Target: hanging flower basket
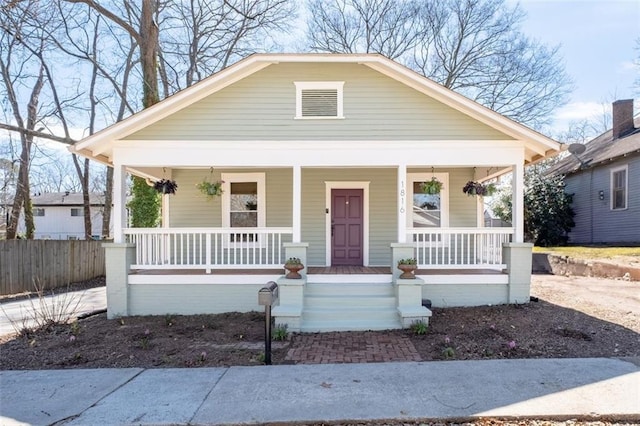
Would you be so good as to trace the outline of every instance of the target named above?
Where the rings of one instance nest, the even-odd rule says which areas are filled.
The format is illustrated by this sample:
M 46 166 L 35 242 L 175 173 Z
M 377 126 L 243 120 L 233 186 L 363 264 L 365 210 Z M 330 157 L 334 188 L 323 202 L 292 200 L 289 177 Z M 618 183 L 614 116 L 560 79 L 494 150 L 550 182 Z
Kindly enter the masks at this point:
M 225 182 L 220 180 L 215 182 L 210 182 L 205 180 L 195 185 L 197 188 L 210 199 L 216 196 L 221 196 L 223 192 L 222 185 Z
M 470 196 L 491 196 L 495 193 L 497 189 L 495 184 L 493 183 L 484 184 L 479 182 L 472 181 L 468 181 L 463 188 L 464 193 Z
M 162 194 L 175 194 L 178 186 L 177 183 L 173 180 L 162 179 L 155 182 L 154 185 L 155 190 Z
M 424 194 L 435 195 L 439 194 L 443 187 L 443 183 L 439 181 L 436 177 L 431 177 L 433 178 L 429 181 L 421 183 L 420 188 Z

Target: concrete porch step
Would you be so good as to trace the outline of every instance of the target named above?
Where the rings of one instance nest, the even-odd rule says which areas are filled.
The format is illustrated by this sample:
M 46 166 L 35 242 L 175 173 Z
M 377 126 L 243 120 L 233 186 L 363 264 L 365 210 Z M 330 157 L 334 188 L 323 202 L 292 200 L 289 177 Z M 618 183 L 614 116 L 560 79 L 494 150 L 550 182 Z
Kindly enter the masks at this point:
M 308 283 L 305 289 L 304 304 L 301 320 L 301 331 L 306 332 L 364 330 L 382 330 L 403 328 L 396 305 L 397 301 L 394 288 L 391 282 L 372 282 L 336 283 Z
M 398 312 L 395 307 L 389 308 L 367 307 L 351 307 L 345 306 L 345 307 L 304 309 L 302 315 L 303 325 L 305 321 L 319 322 L 317 321 L 340 321 L 344 322 L 355 321 L 390 321 L 399 320 Z
M 391 321 L 383 321 L 379 320 L 373 321 L 368 320 L 364 321 L 358 320 L 352 320 L 347 323 L 343 321 L 303 321 L 301 328 L 301 332 L 320 332 L 343 331 L 373 331 L 399 329 L 401 325 L 399 320 Z
M 316 308 L 325 309 L 350 307 L 383 309 L 386 308 L 396 308 L 397 300 L 395 296 L 360 295 L 348 295 L 344 296 L 336 295 L 330 296 L 309 296 L 305 298 L 305 309 L 312 309 Z
M 393 285 L 390 281 L 383 283 L 307 283 L 305 290 L 305 296 L 315 297 L 316 296 L 378 296 L 395 297 Z

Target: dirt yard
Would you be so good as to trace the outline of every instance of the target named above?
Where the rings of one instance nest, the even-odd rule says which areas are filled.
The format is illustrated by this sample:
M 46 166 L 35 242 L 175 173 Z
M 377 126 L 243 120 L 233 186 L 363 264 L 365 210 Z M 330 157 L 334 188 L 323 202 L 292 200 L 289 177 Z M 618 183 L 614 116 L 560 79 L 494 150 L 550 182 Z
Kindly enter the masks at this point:
M 421 360 L 563 357 L 617 357 L 640 356 L 640 283 L 605 279 L 537 275 L 532 282 L 532 295 L 539 299 L 526 305 L 435 309 L 425 335 L 409 330 L 373 332 L 323 333 L 316 340 L 329 342 L 347 352 L 361 340 L 371 339 L 381 342 L 400 340 L 414 347 Z M 219 315 L 138 317 L 108 320 L 103 313 L 70 324 L 58 325 L 20 335 L 0 337 L 0 369 L 38 369 L 116 367 L 187 367 L 257 365 L 263 362 L 264 316 L 260 313 L 232 313 Z M 293 334 L 283 341 L 274 342 L 273 364 L 300 363 L 292 354 L 306 350 L 304 336 Z

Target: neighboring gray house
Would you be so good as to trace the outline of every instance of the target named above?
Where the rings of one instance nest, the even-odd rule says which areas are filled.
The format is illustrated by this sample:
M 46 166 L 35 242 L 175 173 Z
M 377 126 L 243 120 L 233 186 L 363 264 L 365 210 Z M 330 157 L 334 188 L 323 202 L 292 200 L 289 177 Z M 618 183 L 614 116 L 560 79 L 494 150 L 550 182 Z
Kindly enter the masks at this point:
M 580 244 L 625 244 L 640 243 L 640 118 L 633 119 L 633 99 L 615 101 L 613 105 L 613 128 L 587 143 L 583 153 L 566 157 L 551 169 L 550 173 L 565 175 L 566 192 L 573 195 L 573 208 L 576 214 L 574 219 L 576 224 L 569 234 L 569 243 Z
M 34 218 L 35 230 L 34 239 L 41 239 L 66 240 L 84 239 L 85 234 L 84 225 L 83 193 L 55 192 L 38 194 L 31 197 Z M 111 230 L 109 236 L 102 236 L 102 221 L 104 210 L 104 195 L 99 193 L 91 193 L 90 197 L 92 228 L 92 238 L 97 239 L 111 237 Z M 24 234 L 26 231 L 24 223 L 24 213 L 21 212 L 18 228 L 18 234 Z

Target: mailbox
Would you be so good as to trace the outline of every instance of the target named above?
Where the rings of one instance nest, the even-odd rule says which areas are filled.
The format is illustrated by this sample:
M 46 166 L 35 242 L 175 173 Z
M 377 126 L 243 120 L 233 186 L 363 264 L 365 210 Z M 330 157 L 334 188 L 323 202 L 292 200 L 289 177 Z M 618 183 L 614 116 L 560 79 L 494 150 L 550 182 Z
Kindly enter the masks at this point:
M 278 298 L 278 287 L 276 283 L 270 280 L 267 285 L 263 287 L 259 290 L 258 299 L 259 305 L 264 306 L 271 306 L 275 303 Z
M 271 365 L 271 322 L 271 308 L 278 298 L 278 287 L 276 283 L 272 281 L 270 281 L 258 291 L 258 301 L 260 306 L 265 306 L 265 365 Z

